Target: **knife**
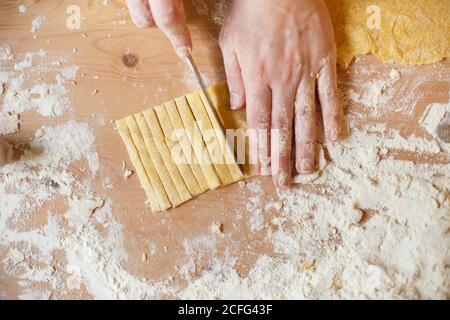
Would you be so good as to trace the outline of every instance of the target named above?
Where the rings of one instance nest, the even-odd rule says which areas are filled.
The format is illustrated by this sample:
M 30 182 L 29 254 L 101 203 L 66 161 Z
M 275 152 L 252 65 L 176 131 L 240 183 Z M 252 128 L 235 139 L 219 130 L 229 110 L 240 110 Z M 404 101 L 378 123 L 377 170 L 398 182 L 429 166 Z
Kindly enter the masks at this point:
M 183 59 L 185 63 L 191 71 L 196 79 L 199 85 L 201 91 L 205 97 L 206 101 L 209 106 L 205 106 L 211 111 L 211 113 L 222 130 L 228 147 L 232 155 L 235 162 L 238 166 L 242 174 L 243 172 L 241 166 L 238 162 L 234 151 L 234 147 L 227 138 L 225 129 L 222 125 L 221 126 L 222 122 L 218 113 L 211 98 L 208 93 L 205 83 L 196 63 L 190 54 Z

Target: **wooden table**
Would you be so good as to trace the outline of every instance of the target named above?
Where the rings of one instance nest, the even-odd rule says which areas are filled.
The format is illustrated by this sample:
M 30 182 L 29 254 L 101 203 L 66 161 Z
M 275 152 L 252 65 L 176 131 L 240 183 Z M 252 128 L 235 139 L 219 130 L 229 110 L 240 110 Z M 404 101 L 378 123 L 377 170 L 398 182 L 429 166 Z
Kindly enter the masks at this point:
M 176 269 L 180 257 L 185 255 L 183 240 L 211 236 L 210 227 L 217 222 L 224 224 L 224 236 L 218 237 L 215 249 L 211 252 L 205 251 L 196 257 L 196 270 L 201 271 L 214 256 L 223 258 L 225 251 L 238 258 L 237 269 L 243 276 L 250 270 L 259 253 L 271 254 L 273 250 L 266 238 L 266 231 L 250 232 L 246 215 L 237 216 L 238 211 L 245 211 L 245 204 L 251 191 L 240 188 L 237 184 L 209 192 L 182 206 L 163 214 L 152 214 L 144 204 L 145 196 L 135 174 L 128 180 L 123 179 L 122 160 L 131 168 L 125 148 L 111 121 L 121 118 L 190 91 L 196 86 L 192 78 L 172 51 L 169 43 L 158 30 L 138 30 L 131 22 L 123 1 L 113 0 L 106 6 L 99 1 L 77 1 L 81 7 L 82 18 L 80 31 L 66 29 L 66 8 L 75 1 L 9 1 L 0 2 L 2 21 L 0 27 L 0 41 L 11 46 L 14 52 L 36 51 L 42 48 L 47 51 L 48 56 L 61 56 L 81 67 L 75 85 L 70 85 L 70 98 L 74 106 L 74 112 L 57 118 L 45 118 L 32 111 L 22 114 L 22 132 L 7 139 L 12 142 L 29 141 L 39 127 L 45 125 L 52 126 L 72 118 L 89 123 L 96 135 L 96 145 L 101 161 L 101 169 L 96 178 L 96 191 L 99 196 L 112 198 L 114 205 L 114 214 L 123 226 L 125 246 L 130 256 L 125 267 L 133 274 L 157 280 L 173 274 L 175 282 L 183 282 Z M 205 16 L 200 16 L 188 1 L 187 11 L 194 44 L 194 56 L 211 84 L 225 79 L 220 50 L 217 43 L 219 26 Z M 381 119 L 363 119 L 359 123 L 387 123 L 389 127 L 398 128 L 402 135 L 426 134 L 414 125 L 424 109 L 429 103 L 448 102 L 449 82 L 429 82 L 420 88 L 425 95 L 417 102 L 412 116 L 405 113 L 394 113 Z M 350 70 L 339 70 L 341 86 L 344 90 L 365 78 L 354 73 L 354 67 L 372 67 L 378 74 L 386 74 L 392 67 L 381 64 L 372 57 L 361 58 Z M 262 201 L 277 201 L 276 191 L 269 178 L 256 178 L 263 182 Z M 11 299 L 18 294 L 17 279 L 0 273 L 0 280 Z M 31 20 L 38 15 L 47 17 L 44 26 L 35 33 L 36 40 L 30 32 Z M 346 112 L 355 119 L 365 111 L 363 107 L 346 103 Z M 448 161 L 449 159 L 424 159 L 420 154 L 400 153 L 395 156 L 421 161 Z M 149 260 L 143 263 L 142 255 L 147 252 L 150 243 L 161 249 Z M 138 59 L 136 66 L 128 67 L 124 64 L 124 57 L 131 54 Z M 105 177 L 111 177 L 114 187 L 107 191 L 100 185 Z M 414 68 L 417 74 L 432 72 L 432 65 Z M 48 205 L 63 212 L 68 205 L 63 201 Z M 27 13 L 21 14 L 17 10 L 19 3 L 26 3 L 29 8 Z M 264 212 L 267 219 L 277 215 L 276 211 Z M 446 62 L 439 66 L 449 71 L 450 64 Z M 74 297 L 90 297 L 84 291 Z M 36 214 L 45 216 L 46 206 Z M 62 298 L 57 292 L 53 292 L 53 298 Z M 92 95 L 93 90 L 98 90 L 98 94 Z

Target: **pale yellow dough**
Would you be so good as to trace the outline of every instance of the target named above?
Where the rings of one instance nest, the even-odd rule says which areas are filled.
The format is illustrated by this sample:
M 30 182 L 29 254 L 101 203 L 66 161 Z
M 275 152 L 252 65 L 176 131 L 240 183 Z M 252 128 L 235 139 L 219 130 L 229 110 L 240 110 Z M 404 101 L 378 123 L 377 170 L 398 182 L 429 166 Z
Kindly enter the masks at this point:
M 174 138 L 177 138 L 178 145 L 181 149 L 183 153 L 185 161 L 188 163 L 197 181 L 200 188 L 201 194 L 209 189 L 209 185 L 206 177 L 205 177 L 191 146 L 189 139 L 187 136 L 185 131 L 175 103 L 174 101 L 169 101 L 164 104 L 166 111 L 173 129 L 175 131 Z
M 234 150 L 230 150 L 226 140 L 226 136 L 222 130 L 223 126 L 223 123 L 219 123 L 216 118 L 213 114 L 213 110 L 210 108 L 218 108 L 218 105 L 213 101 L 214 106 L 209 107 L 207 99 L 203 93 L 199 92 L 203 105 L 204 109 L 208 115 L 210 121 L 212 125 L 215 130 L 217 139 L 219 142 L 223 151 L 224 158 L 228 166 L 233 182 L 244 178 L 242 171 L 239 167 L 235 162 L 234 156 L 233 154 Z M 229 97 L 227 100 L 229 101 Z
M 204 107 L 200 96 L 198 92 L 194 92 L 187 95 L 186 97 L 196 120 L 199 124 L 200 130 L 202 134 L 205 138 L 205 143 L 214 165 L 214 167 L 219 176 L 222 185 L 227 185 L 234 182 L 229 169 L 225 163 L 225 159 L 222 151 L 223 142 L 221 143 L 217 138 L 214 133 L 212 124 L 209 119 L 208 115 Z M 210 133 L 211 136 L 205 137 L 206 133 Z
M 138 126 L 134 117 L 130 116 L 125 119 L 128 127 L 131 133 L 131 136 L 136 147 L 138 151 L 149 180 L 151 184 L 160 208 L 163 212 L 164 211 L 171 207 L 171 203 L 170 203 L 166 193 L 150 155 L 143 138 L 142 133 Z
M 187 101 L 186 97 L 180 97 L 175 99 L 176 105 L 179 115 L 184 115 L 179 119 L 182 121 L 182 125 L 178 124 L 178 126 L 182 126 L 185 130 L 189 139 L 195 155 L 196 159 L 200 161 L 200 166 L 205 177 L 207 178 L 210 189 L 217 189 L 220 185 L 220 181 L 218 176 L 215 170 L 208 152 L 207 153 L 205 142 L 199 140 L 199 151 L 194 144 L 194 137 L 200 137 L 201 135 L 200 130 L 195 122 L 195 119 Z M 205 152 L 201 152 L 204 150 Z
M 205 132 L 213 128 L 234 128 L 225 122 L 212 124 L 206 108 L 198 92 L 178 98 L 116 122 L 118 130 L 127 148 L 128 153 L 147 196 L 153 212 L 163 211 L 181 204 L 206 191 L 241 180 L 245 177 L 236 163 L 215 163 L 210 154 L 216 153 L 219 157 L 223 158 L 224 139 L 223 132 L 218 130 L 222 142 L 219 142 L 218 133 L 213 131 L 207 136 Z M 221 83 L 210 88 L 210 94 L 217 109 L 224 110 L 229 110 L 229 96 L 226 83 Z M 187 162 L 185 158 L 188 154 L 193 154 L 193 161 Z M 175 134 L 175 129 L 184 129 L 181 136 Z M 242 113 L 240 114 L 238 123 L 245 124 L 245 119 L 241 119 Z M 227 155 L 233 159 L 231 152 Z
M 346 67 L 350 64 L 354 57 L 361 54 L 373 53 L 385 63 L 392 63 L 413 65 L 434 63 L 450 56 L 449 40 L 450 28 L 450 0 L 444 0 L 326 0 L 334 23 L 338 55 L 338 63 Z M 372 20 L 379 11 L 381 29 L 373 28 Z
M 121 137 L 127 149 L 130 159 L 133 164 L 138 175 L 138 177 L 150 203 L 150 207 L 154 213 L 161 211 L 154 191 L 146 172 L 138 151 L 132 139 L 131 133 L 128 127 L 125 119 L 116 121 L 116 126 Z
M 178 141 L 172 141 L 173 127 L 166 109 L 164 105 L 161 105 L 154 108 L 162 130 L 164 134 L 166 144 L 170 150 L 173 160 L 177 147 L 178 149 Z M 189 164 L 183 163 L 177 163 L 174 161 L 190 193 L 194 197 L 202 193 L 199 185 L 193 173 Z M 181 162 L 185 162 L 185 160 Z
M 251 177 L 257 174 L 256 166 L 249 164 L 250 157 L 249 154 L 249 141 L 245 136 L 247 128 L 246 114 L 246 110 L 242 109 L 237 111 L 231 111 L 230 106 L 230 97 L 227 84 L 225 83 L 219 83 L 208 88 L 208 93 L 218 112 L 222 125 L 226 129 L 233 129 L 241 139 L 245 139 L 245 160 L 242 166 L 245 177 Z M 235 148 L 238 147 L 239 140 L 235 139 Z
M 177 166 L 172 159 L 170 151 L 166 143 L 164 134 L 161 128 L 157 117 L 153 109 L 150 109 L 143 112 L 144 117 L 150 130 L 156 145 L 161 155 L 165 165 L 172 179 L 176 189 L 180 196 L 182 203 L 192 199 L 192 195 L 190 194 L 188 189 L 181 175 Z
M 182 201 L 173 181 L 166 167 L 152 136 L 149 128 L 146 122 L 142 113 L 134 115 L 134 116 L 139 127 L 143 135 L 143 137 L 149 153 L 152 159 L 155 169 L 158 174 L 167 193 L 169 199 L 173 207 L 179 206 L 182 202 Z

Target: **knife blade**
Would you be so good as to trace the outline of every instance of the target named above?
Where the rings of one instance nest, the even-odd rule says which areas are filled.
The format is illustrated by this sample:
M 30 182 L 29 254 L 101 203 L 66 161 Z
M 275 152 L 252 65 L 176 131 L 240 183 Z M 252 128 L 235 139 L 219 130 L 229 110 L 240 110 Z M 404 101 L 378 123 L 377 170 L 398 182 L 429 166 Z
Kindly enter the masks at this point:
M 200 90 L 204 95 L 209 106 L 205 106 L 211 110 L 211 113 L 222 130 L 228 147 L 232 155 L 235 162 L 238 166 L 241 172 L 243 172 L 241 165 L 237 161 L 236 156 L 234 151 L 234 147 L 227 138 L 225 129 L 222 125 L 222 122 L 212 100 L 207 91 L 207 88 L 198 67 L 193 58 L 192 55 L 188 55 L 184 60 L 185 63 L 191 71 L 199 84 Z

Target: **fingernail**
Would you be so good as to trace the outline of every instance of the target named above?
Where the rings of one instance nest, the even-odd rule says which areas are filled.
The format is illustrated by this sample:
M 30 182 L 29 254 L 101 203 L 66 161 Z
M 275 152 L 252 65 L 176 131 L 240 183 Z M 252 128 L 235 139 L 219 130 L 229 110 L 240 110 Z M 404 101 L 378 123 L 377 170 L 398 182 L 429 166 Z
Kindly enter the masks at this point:
M 181 46 L 176 48 L 176 52 L 179 57 L 184 58 L 190 55 L 191 53 L 191 48 L 185 46 Z
M 313 173 L 314 171 L 314 162 L 309 159 L 302 159 L 300 162 L 298 170 L 299 172 L 299 174 L 306 174 Z
M 231 91 L 230 96 L 231 109 L 238 109 L 240 106 L 241 99 L 239 95 Z

